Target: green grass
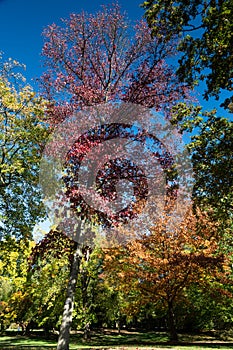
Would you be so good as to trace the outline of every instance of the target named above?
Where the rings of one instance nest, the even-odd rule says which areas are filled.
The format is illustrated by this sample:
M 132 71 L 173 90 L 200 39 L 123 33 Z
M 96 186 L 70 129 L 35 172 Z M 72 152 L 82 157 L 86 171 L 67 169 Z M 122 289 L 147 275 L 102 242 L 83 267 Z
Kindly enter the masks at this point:
M 3 336 L 1 337 L 0 338 L 0 349 L 3 350 L 8 349 L 6 350 L 15 349 L 30 349 L 30 350 L 34 349 L 38 350 L 41 349 L 56 349 L 56 341 L 52 341 L 40 339 L 32 339 L 27 337 L 15 336 Z
M 206 350 L 211 350 L 215 349 L 228 350 L 233 347 L 233 342 L 222 342 L 210 335 L 180 335 L 180 341 L 177 345 L 169 343 L 166 333 L 150 332 L 145 333 L 141 332 L 126 332 L 126 331 L 119 335 L 112 331 L 106 331 L 102 333 L 98 332 L 92 333 L 91 341 L 84 341 L 80 333 L 71 336 L 70 350 L 81 349 L 109 349 L 130 350 L 137 349 L 141 350 L 158 349 L 195 350 L 199 349 Z M 12 332 L 4 336 L 0 337 L 0 350 L 56 350 L 56 339 L 44 339 L 41 333 L 33 334 L 31 337 L 19 336 Z M 203 342 L 198 344 L 199 341 Z

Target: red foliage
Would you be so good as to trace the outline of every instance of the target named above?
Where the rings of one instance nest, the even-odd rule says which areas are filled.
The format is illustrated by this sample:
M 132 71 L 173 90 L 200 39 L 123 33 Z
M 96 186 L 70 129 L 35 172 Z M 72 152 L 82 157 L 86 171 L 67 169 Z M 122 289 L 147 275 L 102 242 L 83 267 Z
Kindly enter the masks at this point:
M 143 105 L 147 107 L 153 107 L 159 111 L 170 107 L 179 100 L 188 96 L 188 88 L 183 84 L 179 83 L 172 68 L 165 62 L 175 47 L 174 43 L 164 45 L 161 40 L 157 40 L 151 36 L 151 32 L 145 21 L 141 21 L 133 27 L 127 21 L 124 14 L 122 14 L 118 5 L 113 5 L 109 7 L 103 7 L 103 10 L 95 15 L 90 15 L 85 13 L 77 14 L 71 14 L 69 19 L 63 20 L 63 25 L 59 26 L 55 24 L 48 26 L 44 32 L 45 43 L 43 49 L 43 54 L 46 58 L 45 63 L 47 70 L 42 79 L 43 89 L 46 96 L 51 102 L 50 109 L 53 124 L 58 123 L 76 110 L 88 106 L 119 100 Z

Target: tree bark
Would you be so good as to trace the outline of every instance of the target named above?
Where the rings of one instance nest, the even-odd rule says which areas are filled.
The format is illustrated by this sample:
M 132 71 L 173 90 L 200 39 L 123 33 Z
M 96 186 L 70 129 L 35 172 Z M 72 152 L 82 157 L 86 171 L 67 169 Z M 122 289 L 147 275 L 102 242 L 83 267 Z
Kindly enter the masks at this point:
M 90 324 L 88 321 L 85 325 L 84 330 L 84 339 L 87 341 L 91 339 Z
M 67 290 L 66 298 L 63 311 L 62 321 L 61 325 L 58 339 L 57 350 L 69 350 L 70 330 L 71 325 L 72 321 L 72 315 L 74 304 L 74 299 L 77 282 L 77 280 L 79 272 L 81 256 L 81 252 L 79 247 L 77 243 L 76 249 L 74 253 L 72 262 L 70 275 Z
M 174 302 L 170 301 L 168 303 L 168 324 L 170 337 L 170 341 L 174 341 L 174 342 L 178 341 L 178 336 L 175 324 L 175 319 L 173 309 L 173 303 Z
M 89 276 L 87 271 L 84 267 L 84 269 L 80 271 L 81 279 L 82 302 L 83 309 L 85 317 L 84 334 L 84 339 L 86 340 L 90 340 L 91 336 L 90 325 L 89 319 L 90 305 L 88 305 L 90 300 L 89 300 L 87 291 L 89 284 L 90 280 L 90 276 Z M 86 262 L 88 262 L 90 258 L 91 251 L 90 247 L 87 246 L 83 248 L 83 254 Z

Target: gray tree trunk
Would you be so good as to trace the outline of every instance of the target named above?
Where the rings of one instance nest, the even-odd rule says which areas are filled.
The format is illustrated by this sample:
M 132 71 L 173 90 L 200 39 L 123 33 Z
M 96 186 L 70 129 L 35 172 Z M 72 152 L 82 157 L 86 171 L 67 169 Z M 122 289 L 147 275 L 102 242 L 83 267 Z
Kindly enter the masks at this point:
M 72 322 L 72 314 L 74 306 L 74 299 L 78 276 L 80 267 L 81 253 L 79 246 L 77 244 L 76 250 L 75 250 L 72 263 L 71 268 L 70 276 L 68 284 L 66 298 L 63 311 L 62 321 L 60 329 L 60 331 L 58 339 L 57 350 L 69 350 L 70 330 L 70 329 Z

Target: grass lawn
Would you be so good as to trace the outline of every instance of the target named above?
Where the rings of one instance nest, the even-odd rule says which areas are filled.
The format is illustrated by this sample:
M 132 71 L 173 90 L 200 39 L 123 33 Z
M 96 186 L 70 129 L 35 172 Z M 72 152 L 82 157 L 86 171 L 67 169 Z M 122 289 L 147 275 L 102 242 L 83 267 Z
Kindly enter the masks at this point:
M 93 332 L 92 335 L 91 340 L 87 342 L 82 339 L 82 334 L 78 333 L 71 336 L 70 350 L 81 349 L 106 349 L 131 350 L 136 349 L 143 350 L 160 349 L 193 350 L 197 349 L 210 350 L 216 349 L 227 350 L 233 348 L 233 341 L 229 342 L 219 340 L 209 335 L 180 335 L 180 342 L 176 345 L 169 343 L 165 333 L 153 332 L 149 332 L 145 333 L 141 332 L 129 332 L 125 331 L 119 335 L 112 331 L 107 331 L 103 332 Z M 0 337 L 0 349 L 3 350 L 49 350 L 56 350 L 56 338 L 50 340 L 46 339 L 41 335 L 35 333 L 30 337 L 16 335 L 12 332 Z

